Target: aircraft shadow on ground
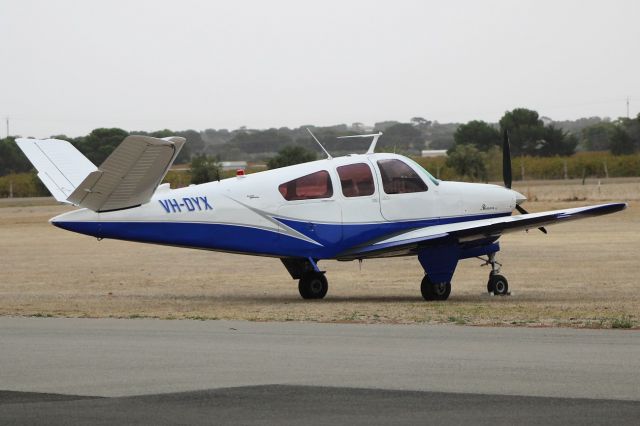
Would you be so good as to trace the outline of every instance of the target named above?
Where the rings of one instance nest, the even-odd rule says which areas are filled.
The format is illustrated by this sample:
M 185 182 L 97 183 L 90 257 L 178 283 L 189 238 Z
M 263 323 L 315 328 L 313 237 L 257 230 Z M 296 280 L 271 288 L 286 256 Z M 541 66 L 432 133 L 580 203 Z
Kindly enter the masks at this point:
M 404 303 L 445 304 L 472 303 L 476 304 L 517 302 L 532 303 L 542 302 L 546 304 L 550 301 L 549 297 L 542 294 L 532 294 L 512 296 L 492 296 L 482 293 L 477 294 L 451 295 L 447 301 L 436 302 L 432 301 L 425 301 L 419 294 L 415 296 L 405 295 L 355 295 L 351 296 L 335 295 L 328 295 L 323 299 L 314 300 L 310 299 L 306 300 L 296 295 L 254 295 L 256 294 L 211 296 L 197 295 L 179 295 L 174 298 L 180 300 L 207 302 L 218 302 L 272 304 L 276 305 L 283 304 L 332 304 L 355 303 Z M 579 301 L 569 297 L 553 297 L 554 302 L 564 302 Z

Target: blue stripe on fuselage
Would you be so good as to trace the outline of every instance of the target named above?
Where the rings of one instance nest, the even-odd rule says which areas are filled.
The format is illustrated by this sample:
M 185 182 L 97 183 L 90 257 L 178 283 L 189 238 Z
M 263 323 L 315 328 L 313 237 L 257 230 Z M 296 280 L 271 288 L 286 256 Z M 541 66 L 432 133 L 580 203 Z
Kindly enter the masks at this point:
M 230 224 L 176 222 L 52 222 L 56 226 L 68 230 L 97 237 L 215 250 L 281 257 L 311 257 L 321 259 L 332 258 L 348 249 L 401 232 L 428 226 L 505 216 L 510 214 L 491 214 L 412 221 L 359 224 L 333 224 L 313 223 L 311 227 L 309 222 L 298 221 L 290 219 L 276 218 L 280 222 L 324 245 L 320 246 L 304 240 L 270 230 Z M 342 233 L 342 241 L 335 237 Z
M 280 218 L 276 216 L 275 219 L 308 237 L 324 245 L 326 241 L 335 241 L 338 234 L 342 232 L 342 240 L 339 245 L 344 250 L 383 238 L 387 238 L 395 234 L 415 229 L 438 225 L 476 220 L 510 216 L 510 213 L 475 215 L 452 217 L 436 218 L 420 220 L 391 222 L 356 224 L 342 224 L 314 223 L 312 228 L 308 222 L 291 219 Z M 343 251 L 336 251 L 334 255 Z

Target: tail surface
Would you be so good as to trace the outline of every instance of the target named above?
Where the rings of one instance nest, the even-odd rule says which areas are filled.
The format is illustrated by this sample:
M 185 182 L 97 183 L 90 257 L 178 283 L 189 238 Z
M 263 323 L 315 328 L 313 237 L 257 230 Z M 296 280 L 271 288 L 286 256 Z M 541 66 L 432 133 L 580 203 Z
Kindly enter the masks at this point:
M 173 137 L 160 139 L 146 136 L 132 136 L 127 137 L 98 168 L 67 141 L 52 139 L 45 140 L 27 139 L 17 139 L 16 142 L 38 171 L 38 176 L 57 200 L 87 208 L 96 212 L 132 208 L 148 202 L 166 174 L 185 142 L 185 138 Z
M 38 176 L 57 201 L 70 203 L 67 199 L 90 173 L 95 172 L 98 168 L 82 154 L 70 143 L 64 140 L 50 139 L 43 140 L 19 138 L 16 143 L 38 171 Z

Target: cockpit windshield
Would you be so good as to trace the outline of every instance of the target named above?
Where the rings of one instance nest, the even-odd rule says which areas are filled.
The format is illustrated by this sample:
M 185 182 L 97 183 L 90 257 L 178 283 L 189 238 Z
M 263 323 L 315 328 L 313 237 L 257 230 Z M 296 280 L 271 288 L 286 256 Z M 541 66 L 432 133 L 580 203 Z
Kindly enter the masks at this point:
M 418 163 L 413 160 L 409 158 L 406 159 L 414 165 L 415 165 L 419 172 L 426 176 L 428 179 L 436 185 L 439 185 L 440 181 L 441 180 L 437 179 Z

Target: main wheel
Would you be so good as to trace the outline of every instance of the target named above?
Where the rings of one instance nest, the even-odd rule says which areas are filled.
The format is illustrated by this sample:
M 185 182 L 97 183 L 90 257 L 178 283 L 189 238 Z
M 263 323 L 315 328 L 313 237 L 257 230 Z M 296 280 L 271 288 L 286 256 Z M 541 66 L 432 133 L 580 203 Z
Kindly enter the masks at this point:
M 425 275 L 421 283 L 421 292 L 424 299 L 429 301 L 434 300 L 447 300 L 450 294 L 451 290 L 451 283 L 449 282 L 433 283 L 427 275 Z
M 487 291 L 496 295 L 508 295 L 508 281 L 504 276 L 496 274 L 495 275 L 491 274 L 489 278 L 487 285 Z
M 320 299 L 324 298 L 328 290 L 328 282 L 324 274 L 316 272 L 310 272 L 303 275 L 303 276 L 299 281 L 299 292 L 303 299 Z

